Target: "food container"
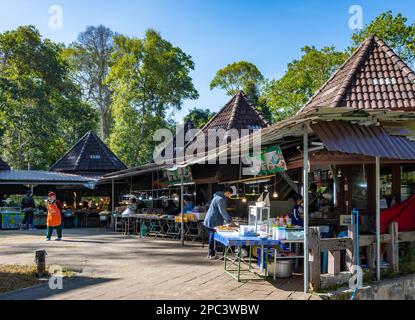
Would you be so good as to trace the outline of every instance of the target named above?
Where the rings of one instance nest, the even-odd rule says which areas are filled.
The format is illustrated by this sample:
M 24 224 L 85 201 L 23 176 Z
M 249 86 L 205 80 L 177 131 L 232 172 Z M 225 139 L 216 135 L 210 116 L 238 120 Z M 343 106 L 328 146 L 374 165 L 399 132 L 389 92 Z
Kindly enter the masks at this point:
M 286 228 L 282 227 L 274 227 L 273 230 L 273 240 L 285 240 L 286 238 Z
M 269 267 L 269 273 L 274 276 L 274 273 L 277 278 L 288 278 L 292 277 L 293 271 L 293 260 L 287 259 L 278 259 L 276 263 L 277 264 L 271 264 Z
M 299 240 L 303 240 L 304 238 L 304 229 L 286 229 L 286 240 L 294 241 Z
M 240 236 L 247 237 L 255 237 L 256 235 L 256 233 L 255 226 L 243 225 L 241 225 L 240 228 Z

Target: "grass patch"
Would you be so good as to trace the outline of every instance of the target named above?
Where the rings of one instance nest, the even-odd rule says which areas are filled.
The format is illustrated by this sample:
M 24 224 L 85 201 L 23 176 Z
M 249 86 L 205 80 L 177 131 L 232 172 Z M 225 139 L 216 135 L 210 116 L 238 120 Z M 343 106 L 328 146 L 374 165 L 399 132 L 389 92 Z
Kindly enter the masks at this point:
M 36 273 L 36 265 L 0 265 L 0 293 L 4 293 L 20 289 L 28 288 L 41 283 L 37 278 Z
M 37 278 L 37 270 L 35 265 L 0 265 L 0 294 L 17 290 L 22 289 L 28 288 L 40 284 L 45 282 L 41 281 Z M 62 274 L 64 278 L 69 278 L 75 276 L 77 272 L 67 269 L 63 269 Z M 49 278 L 48 273 L 44 278 Z

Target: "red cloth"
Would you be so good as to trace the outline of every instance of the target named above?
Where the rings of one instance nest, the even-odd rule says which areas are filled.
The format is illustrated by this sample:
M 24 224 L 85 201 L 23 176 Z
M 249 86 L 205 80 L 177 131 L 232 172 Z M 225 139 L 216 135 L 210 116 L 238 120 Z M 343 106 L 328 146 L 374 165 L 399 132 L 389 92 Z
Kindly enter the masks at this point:
M 404 202 L 384 211 L 381 212 L 380 222 L 381 226 L 381 233 L 384 234 L 389 232 L 389 225 L 393 222 L 397 222 L 398 226 L 399 232 L 415 231 L 415 195 L 414 195 L 408 199 Z

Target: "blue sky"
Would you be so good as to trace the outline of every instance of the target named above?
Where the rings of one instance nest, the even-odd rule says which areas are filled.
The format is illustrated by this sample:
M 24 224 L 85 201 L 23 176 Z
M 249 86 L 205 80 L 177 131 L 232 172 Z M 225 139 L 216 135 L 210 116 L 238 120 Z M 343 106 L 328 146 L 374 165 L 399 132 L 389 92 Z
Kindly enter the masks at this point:
M 182 112 L 176 113 L 176 119 L 181 119 L 187 112 L 188 108 L 197 107 L 208 108 L 215 112 L 230 99 L 220 90 L 210 91 L 209 84 L 217 70 L 235 61 L 246 60 L 256 64 L 263 74 L 268 78 L 279 77 L 283 75 L 287 65 L 292 59 L 300 57 L 300 48 L 306 45 L 313 45 L 320 47 L 327 45 L 334 45 L 339 49 L 343 49 L 350 45 L 349 7 L 356 4 L 362 6 L 364 15 L 364 23 L 367 23 L 382 11 L 391 10 L 395 13 L 400 12 L 415 22 L 415 0 L 362 1 L 332 0 L 309 1 L 291 0 L 238 0 L 121 0 L 115 1 L 99 0 L 0 0 L 0 32 L 11 29 L 21 25 L 34 24 L 44 36 L 59 42 L 69 43 L 75 40 L 79 32 L 83 31 L 87 25 L 103 24 L 118 32 L 131 36 L 142 37 L 147 28 L 153 28 L 159 31 L 161 35 L 193 57 L 196 67 L 192 75 L 196 89 L 200 92 L 200 99 L 196 101 L 186 101 Z M 63 9 L 63 30 L 53 30 L 49 28 L 49 8 L 53 5 L 60 5 Z

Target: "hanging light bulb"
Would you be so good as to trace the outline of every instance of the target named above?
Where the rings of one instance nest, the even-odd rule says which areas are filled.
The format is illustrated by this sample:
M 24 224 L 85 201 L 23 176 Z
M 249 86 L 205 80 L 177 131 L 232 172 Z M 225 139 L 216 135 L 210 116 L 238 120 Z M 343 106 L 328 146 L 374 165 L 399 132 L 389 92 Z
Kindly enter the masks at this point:
M 247 203 L 247 199 L 244 197 L 243 199 L 242 197 L 242 202 L 245 203 Z
M 279 196 L 280 195 L 276 192 L 273 193 L 273 198 L 278 198 Z

